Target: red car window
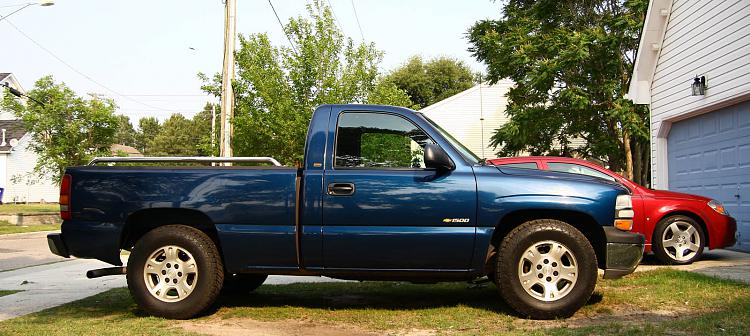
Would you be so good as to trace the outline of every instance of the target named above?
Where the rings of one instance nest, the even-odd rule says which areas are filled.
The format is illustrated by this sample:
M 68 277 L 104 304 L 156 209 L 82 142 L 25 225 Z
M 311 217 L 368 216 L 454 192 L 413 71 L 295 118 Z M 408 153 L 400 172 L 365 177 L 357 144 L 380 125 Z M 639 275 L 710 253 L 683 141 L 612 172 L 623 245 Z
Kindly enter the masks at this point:
M 503 167 L 515 168 L 534 169 L 539 169 L 537 163 L 533 162 L 517 162 L 519 163 L 514 163 L 500 164 L 496 166 Z
M 615 178 L 603 173 L 588 167 L 581 165 L 572 163 L 552 162 L 548 162 L 547 165 L 550 171 L 564 172 L 569 173 L 579 174 L 591 176 L 601 178 L 612 181 L 615 181 Z

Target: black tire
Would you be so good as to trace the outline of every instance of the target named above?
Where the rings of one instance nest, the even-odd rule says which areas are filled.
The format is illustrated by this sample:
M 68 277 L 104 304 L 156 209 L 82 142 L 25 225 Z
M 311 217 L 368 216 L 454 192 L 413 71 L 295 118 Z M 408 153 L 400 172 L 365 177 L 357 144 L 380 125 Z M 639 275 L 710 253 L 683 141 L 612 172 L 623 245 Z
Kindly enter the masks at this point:
M 145 311 L 151 315 L 174 319 L 186 319 L 194 317 L 204 311 L 213 304 L 221 289 L 224 278 L 224 271 L 222 261 L 217 248 L 213 242 L 204 232 L 191 227 L 180 225 L 167 225 L 152 230 L 137 241 L 128 260 L 127 269 L 127 282 L 129 290 L 136 303 Z M 175 254 L 185 256 L 188 251 L 197 269 L 191 284 L 192 291 L 175 302 L 166 302 L 158 298 L 149 291 L 146 278 L 144 277 L 146 262 L 161 249 L 168 246 L 178 246 L 182 251 Z M 163 281 L 156 277 L 157 282 Z M 181 278 L 183 273 L 178 273 Z
M 501 295 L 505 302 L 522 316 L 534 319 L 549 319 L 569 317 L 587 303 L 593 292 L 597 279 L 597 260 L 595 252 L 587 238 L 573 226 L 558 220 L 542 219 L 527 222 L 515 228 L 505 237 L 501 243 L 495 271 L 496 281 Z M 534 246 L 544 247 L 547 241 L 557 243 L 567 250 L 559 264 L 578 265 L 575 283 L 565 280 L 555 272 L 552 278 L 552 263 L 542 265 L 547 259 L 546 254 L 539 250 L 539 264 L 528 269 L 528 273 L 541 276 L 540 281 L 535 279 L 531 282 L 555 281 L 554 287 L 559 291 L 561 282 L 564 292 L 559 298 L 550 298 L 548 302 L 534 296 L 526 290 L 522 284 L 522 270 L 526 269 L 526 260 L 522 265 L 522 258 L 526 252 Z M 541 288 L 546 292 L 545 286 L 531 288 Z M 537 266 L 543 266 L 537 272 Z M 550 272 L 543 276 L 541 272 Z
M 236 274 L 226 273 L 224 277 L 224 284 L 220 294 L 225 295 L 241 295 L 250 293 L 259 287 L 264 283 L 268 276 L 263 274 Z
M 689 264 L 697 260 L 702 256 L 707 240 L 701 225 L 691 218 L 683 215 L 675 215 L 664 218 L 656 225 L 652 238 L 652 249 L 656 258 L 662 263 L 672 265 L 680 265 Z M 669 227 L 686 228 L 691 227 L 695 230 L 695 234 L 688 234 L 693 237 L 686 237 L 676 246 L 666 246 L 670 244 L 664 241 L 665 231 L 668 231 L 666 236 L 667 238 L 674 237 L 673 230 Z M 689 250 L 690 254 L 685 253 L 680 257 L 677 249 L 682 247 L 689 248 L 689 245 L 698 245 L 697 249 Z

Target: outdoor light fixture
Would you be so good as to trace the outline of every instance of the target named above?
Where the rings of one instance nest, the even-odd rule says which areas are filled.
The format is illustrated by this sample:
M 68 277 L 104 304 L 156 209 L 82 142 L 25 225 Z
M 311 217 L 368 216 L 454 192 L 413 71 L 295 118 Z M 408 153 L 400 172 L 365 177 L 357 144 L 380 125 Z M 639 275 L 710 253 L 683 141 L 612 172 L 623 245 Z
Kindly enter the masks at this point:
M 692 96 L 703 96 L 705 95 L 706 85 L 706 80 L 705 76 L 696 77 L 698 76 L 696 76 L 693 81 L 692 86 Z

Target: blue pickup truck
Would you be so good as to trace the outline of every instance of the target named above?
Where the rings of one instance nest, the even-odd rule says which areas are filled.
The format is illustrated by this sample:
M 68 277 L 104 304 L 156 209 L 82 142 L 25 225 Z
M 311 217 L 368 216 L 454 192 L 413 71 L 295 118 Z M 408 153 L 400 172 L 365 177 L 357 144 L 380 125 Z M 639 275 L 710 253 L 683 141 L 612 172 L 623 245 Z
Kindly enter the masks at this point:
M 468 281 L 487 277 L 497 285 L 501 297 L 522 316 L 538 319 L 569 317 L 589 300 L 601 268 L 608 279 L 632 273 L 643 256 L 643 236 L 629 232 L 633 217 L 630 196 L 623 186 L 592 177 L 524 169 L 502 168 L 488 165 L 421 113 L 398 107 L 369 105 L 326 105 L 318 107 L 311 118 L 302 167 L 258 165 L 208 166 L 203 165 L 143 166 L 109 164 L 67 168 L 61 186 L 62 233 L 48 235 L 50 251 L 60 256 L 98 259 L 116 266 L 87 272 L 89 277 L 125 274 L 132 297 L 142 309 L 153 315 L 179 319 L 193 317 L 208 308 L 222 292 L 248 292 L 260 286 L 269 275 L 312 275 L 355 280 L 391 280 L 430 283 L 441 281 Z M 120 250 L 131 251 L 125 267 L 121 261 Z M 250 161 L 278 162 L 269 158 L 246 158 Z

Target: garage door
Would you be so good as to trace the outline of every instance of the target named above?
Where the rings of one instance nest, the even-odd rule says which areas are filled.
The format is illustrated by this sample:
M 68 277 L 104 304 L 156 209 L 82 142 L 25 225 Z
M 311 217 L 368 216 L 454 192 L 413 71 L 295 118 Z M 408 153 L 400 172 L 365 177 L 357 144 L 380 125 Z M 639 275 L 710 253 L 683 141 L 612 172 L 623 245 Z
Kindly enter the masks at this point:
M 719 200 L 724 203 L 731 215 L 737 219 L 739 236 L 735 249 L 750 251 L 750 102 L 743 102 L 717 111 L 674 123 L 668 137 L 668 152 L 669 190 L 701 195 Z

